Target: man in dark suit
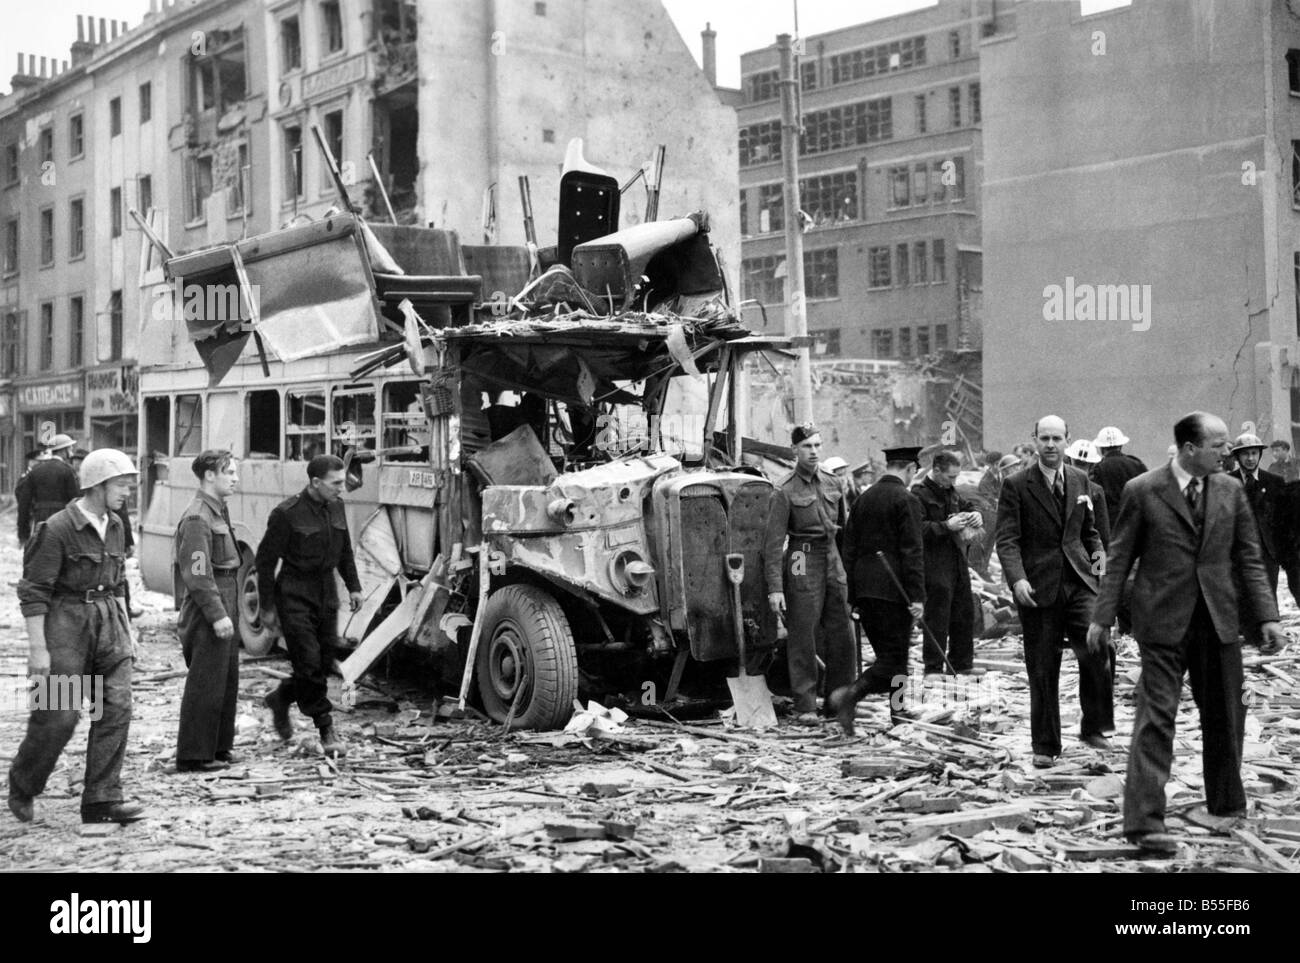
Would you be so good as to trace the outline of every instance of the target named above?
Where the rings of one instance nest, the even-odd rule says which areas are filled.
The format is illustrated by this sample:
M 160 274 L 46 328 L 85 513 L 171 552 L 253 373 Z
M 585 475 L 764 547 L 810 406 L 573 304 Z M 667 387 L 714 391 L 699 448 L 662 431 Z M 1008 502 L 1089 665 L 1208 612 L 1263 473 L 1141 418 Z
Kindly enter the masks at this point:
M 908 655 L 913 620 L 921 617 L 926 596 L 920 504 L 907 488 L 918 467 L 919 447 L 885 449 L 886 473 L 855 501 L 846 530 L 844 555 L 850 594 L 855 601 L 862 624 L 877 660 L 850 685 L 833 690 L 829 700 L 846 735 L 853 735 L 856 704 L 867 694 L 890 693 L 891 720 L 896 724 L 910 717 L 903 706 L 902 694 L 908 677 Z M 900 593 L 895 577 L 907 594 Z
M 1085 641 L 1106 557 L 1097 530 L 1086 474 L 1063 463 L 1069 428 L 1059 416 L 1046 416 L 1034 425 L 1038 463 L 1010 477 L 1004 484 L 999 503 L 996 543 L 1006 580 L 1012 588 L 1022 622 L 1025 659 L 1030 688 L 1033 766 L 1047 768 L 1061 752 L 1059 697 L 1059 676 L 1062 647 L 1070 645 L 1080 666 L 1081 740 L 1096 749 L 1110 749 L 1107 733 L 1113 730 L 1113 691 L 1107 649 L 1089 650 Z
M 940 450 L 934 454 L 930 475 L 912 491 L 922 506 L 922 528 L 925 556 L 925 623 L 937 645 L 931 644 L 923 649 L 924 672 L 928 675 L 943 675 L 947 666 L 959 674 L 972 674 L 974 605 L 966 556 L 967 540 L 963 533 L 968 529 L 981 530 L 984 523 L 974 504 L 956 493 L 955 482 L 961 470 L 961 457 L 952 451 Z
M 1171 767 L 1176 717 L 1185 673 L 1189 673 L 1193 697 L 1200 712 L 1205 790 L 1209 814 L 1220 816 L 1244 815 L 1246 800 L 1240 774 L 1244 734 L 1243 672 L 1238 633 L 1242 620 L 1256 621 L 1266 651 L 1274 651 L 1285 639 L 1277 623 L 1278 614 L 1262 560 L 1257 531 L 1243 487 L 1219 472 L 1228 447 L 1227 427 L 1221 419 L 1203 412 L 1192 412 L 1173 426 L 1178 453 L 1170 464 L 1133 479 L 1124 490 L 1102 591 L 1088 633 L 1089 647 L 1104 647 L 1117 607 L 1121 586 L 1139 559 L 1133 603 L 1133 625 L 1142 661 L 1125 787 L 1123 828 L 1129 840 L 1154 851 L 1173 852 L 1177 843 L 1164 832 L 1165 790 Z

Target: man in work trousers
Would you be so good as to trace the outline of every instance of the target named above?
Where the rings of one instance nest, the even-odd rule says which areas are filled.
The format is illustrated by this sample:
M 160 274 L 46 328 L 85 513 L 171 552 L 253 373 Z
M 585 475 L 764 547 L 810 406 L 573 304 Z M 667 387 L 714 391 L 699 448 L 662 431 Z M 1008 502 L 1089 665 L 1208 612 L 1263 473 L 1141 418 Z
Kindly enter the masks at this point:
M 337 644 L 337 603 L 334 573 L 337 568 L 349 591 L 352 612 L 360 607 L 362 598 L 341 495 L 345 485 L 344 463 L 333 455 L 317 455 L 307 464 L 308 485 L 302 492 L 287 499 L 272 510 L 255 559 L 261 610 L 279 625 L 289 651 L 293 673 L 265 698 L 264 704 L 272 710 L 275 729 L 283 740 L 293 735 L 288 706 L 294 701 L 318 728 L 325 754 L 346 754 L 346 745 L 335 735 L 325 674 Z
M 34 527 L 64 508 L 80 494 L 77 472 L 67 461 L 75 447 L 75 441 L 65 433 L 52 436 L 31 468 L 20 480 L 15 489 L 17 508 L 17 532 L 20 545 L 26 544 Z
M 1285 508 L 1284 497 L 1285 484 L 1282 477 L 1258 467 L 1265 447 L 1261 439 L 1250 433 L 1245 433 L 1236 438 L 1229 452 L 1237 457 L 1238 467 L 1227 474 L 1242 484 L 1257 524 L 1264 566 L 1275 600 L 1281 563 L 1286 554 L 1285 535 L 1281 529 L 1282 517 Z M 1248 620 L 1242 627 L 1246 643 L 1259 644 L 1256 625 Z
M 934 640 L 922 647 L 924 670 L 927 675 L 944 675 L 946 657 L 955 673 L 972 675 L 974 607 L 963 530 L 982 529 L 983 521 L 973 504 L 956 493 L 955 482 L 960 473 L 961 457 L 952 451 L 940 450 L 934 454 L 930 476 L 913 490 L 922 507 L 922 527 L 925 557 L 925 622 Z
M 144 806 L 124 798 L 120 778 L 131 716 L 131 683 L 134 643 L 129 626 L 124 595 L 124 543 L 121 523 L 114 512 L 126 499 L 136 478 L 136 468 L 124 453 L 110 448 L 93 451 L 81 466 L 81 496 L 37 527 L 24 553 L 24 576 L 17 589 L 29 639 L 29 676 L 44 684 L 90 676 L 103 677 L 102 691 L 86 694 L 99 699 L 89 733 L 80 811 L 83 823 L 128 822 L 144 818 Z M 81 693 L 74 694 L 75 705 L 54 704 L 33 710 L 23 739 L 8 776 L 8 806 L 19 821 L 30 821 L 34 814 L 34 798 L 42 792 L 80 717 Z
M 232 760 L 238 688 L 237 575 L 241 560 L 226 506 L 238 483 L 237 463 L 229 450 L 206 450 L 193 460 L 192 469 L 201 484 L 193 500 L 181 515 L 175 536 L 174 578 L 181 601 L 178 629 L 188 672 L 181 705 L 176 755 L 177 772 L 212 771 L 227 768 Z
M 1061 751 L 1059 680 L 1062 647 L 1068 644 L 1075 653 L 1079 669 L 1079 692 L 1082 711 L 1081 740 L 1102 751 L 1111 748 L 1106 734 L 1113 731 L 1113 687 L 1107 647 L 1096 649 L 1087 646 L 1087 631 L 1106 558 L 1096 526 L 1087 475 L 1062 463 L 1069 437 L 1067 425 L 1057 416 L 1046 416 L 1034 424 L 1037 464 L 1010 477 L 1000 495 L 996 542 L 1006 581 L 1011 585 L 1023 627 L 1023 647 L 1030 688 L 1032 763 L 1037 768 L 1049 768 Z
M 854 503 L 845 534 L 845 562 L 851 594 L 856 601 L 860 619 L 877 660 L 849 686 L 832 690 L 829 700 L 846 735 L 853 736 L 856 704 L 867 694 L 889 693 L 891 720 L 895 725 L 912 717 L 903 706 L 903 692 L 908 676 L 908 656 L 913 620 L 922 617 L 926 593 L 920 502 L 907 488 L 918 467 L 919 447 L 885 449 L 886 468 L 883 477 L 864 492 Z M 906 599 L 895 583 L 895 577 L 906 592 Z M 884 564 L 876 552 L 884 553 Z
M 846 577 L 837 540 L 848 514 L 844 493 L 838 478 L 820 469 L 821 436 L 814 425 L 807 423 L 793 428 L 792 439 L 797 468 L 779 483 L 773 495 L 766 532 L 764 554 L 765 576 L 772 610 L 788 615 L 787 661 L 796 715 L 801 722 L 816 721 L 817 655 L 821 651 L 826 667 L 826 692 L 851 684 L 856 670 L 855 641 L 849 618 Z M 823 710 L 826 715 L 834 714 L 828 703 Z
M 1223 420 L 1203 412 L 1192 412 L 1173 426 L 1178 452 L 1172 462 L 1132 480 L 1124 490 L 1103 586 L 1088 634 L 1089 647 L 1104 646 L 1116 614 L 1120 590 L 1132 567 L 1140 560 L 1133 599 L 1133 626 L 1141 660 L 1124 798 L 1124 831 L 1129 840 L 1154 851 L 1173 852 L 1177 842 L 1164 832 L 1165 788 L 1171 769 L 1176 720 L 1185 674 L 1190 674 L 1192 694 L 1199 711 L 1203 746 L 1204 787 L 1210 815 L 1228 817 L 1245 814 L 1246 800 L 1240 773 L 1244 738 L 1243 671 L 1238 632 L 1242 621 L 1256 621 L 1265 652 L 1272 652 L 1285 641 L 1261 556 L 1257 531 L 1243 487 L 1220 473 L 1229 438 Z

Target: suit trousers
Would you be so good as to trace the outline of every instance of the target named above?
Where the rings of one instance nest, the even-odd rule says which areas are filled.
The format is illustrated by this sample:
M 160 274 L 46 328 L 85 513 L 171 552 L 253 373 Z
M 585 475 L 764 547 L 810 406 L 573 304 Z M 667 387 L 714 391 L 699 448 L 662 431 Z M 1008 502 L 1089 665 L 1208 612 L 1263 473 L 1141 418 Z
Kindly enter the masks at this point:
M 1086 637 L 1097 595 L 1069 569 L 1061 584 L 1060 594 L 1054 603 L 1033 608 L 1018 608 L 1023 628 L 1024 653 L 1030 688 L 1031 738 L 1034 753 L 1057 757 L 1062 750 L 1059 699 L 1059 681 L 1062 649 L 1068 645 L 1074 651 L 1079 669 L 1079 690 L 1082 713 L 1081 737 L 1103 734 L 1114 730 L 1112 681 L 1109 650 L 1105 649 L 1095 657 L 1086 650 Z
M 834 546 L 824 541 L 797 541 L 792 538 L 784 559 L 784 586 L 787 603 L 787 658 L 791 689 L 797 713 L 816 711 L 817 681 L 817 654 L 821 655 L 826 667 L 825 684 L 827 693 L 852 683 L 857 667 L 854 634 L 850 623 L 846 580 Z
M 893 695 L 906 687 L 910 643 L 913 618 L 904 603 L 864 597 L 858 599 L 857 604 L 862 625 L 876 657 L 874 663 L 863 672 L 853 686 L 855 700 L 867 694 L 890 693 L 896 708 L 902 708 L 901 699 Z
M 1188 673 L 1194 700 L 1199 710 L 1203 747 L 1203 772 L 1208 811 L 1214 815 L 1230 815 L 1245 809 L 1246 799 L 1240 773 L 1246 712 L 1242 699 L 1243 675 L 1241 648 L 1235 639 L 1224 645 L 1214 627 L 1203 596 L 1198 601 L 1188 630 L 1182 639 L 1160 638 L 1139 641 L 1142 670 L 1136 690 L 1136 707 L 1124 793 L 1124 830 L 1127 835 L 1164 831 L 1165 789 L 1171 770 L 1176 720 L 1181 696 L 1184 673 Z
M 948 670 L 943 660 L 945 654 L 954 671 L 959 672 L 971 669 L 973 662 L 973 634 L 974 606 L 967 567 L 964 563 L 946 579 L 927 580 L 924 620 L 932 635 L 941 648 L 941 653 L 930 640 L 923 641 L 922 653 L 924 670 L 927 674 L 943 673 Z
M 239 639 L 237 633 L 227 640 L 219 639 L 192 598 L 187 596 L 183 602 L 179 623 L 181 628 L 182 650 L 188 671 L 181 704 L 176 756 L 178 762 L 187 761 L 200 762 L 213 760 L 218 752 L 231 752 L 234 740 L 239 676 Z M 228 612 L 235 612 L 236 581 L 233 575 L 218 577 L 217 584 Z

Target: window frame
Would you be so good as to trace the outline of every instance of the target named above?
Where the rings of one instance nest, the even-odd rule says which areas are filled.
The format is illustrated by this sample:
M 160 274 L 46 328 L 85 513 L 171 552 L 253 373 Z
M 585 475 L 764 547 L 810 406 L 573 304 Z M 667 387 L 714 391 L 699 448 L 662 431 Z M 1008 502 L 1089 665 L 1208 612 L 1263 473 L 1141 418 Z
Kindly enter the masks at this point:
M 81 294 L 69 295 L 68 304 L 68 326 L 69 338 L 68 349 L 69 367 L 78 368 L 85 364 L 85 296 Z
M 38 371 L 45 372 L 53 369 L 54 351 L 54 332 L 55 316 L 53 299 L 38 303 Z
M 123 233 L 123 193 L 121 185 L 110 188 L 109 212 L 110 238 L 120 238 Z
M 121 135 L 123 123 L 122 99 L 120 95 L 109 99 L 109 121 L 110 139 Z
M 303 69 L 303 58 L 301 18 L 297 12 L 278 19 L 277 23 L 278 29 L 277 33 L 279 42 L 280 72 L 281 76 L 287 76 Z M 289 62 L 287 43 L 288 38 L 284 29 L 291 21 L 293 25 L 295 51 L 294 64 Z
M 53 266 L 55 262 L 55 243 L 54 204 L 41 207 L 38 214 L 39 264 L 40 268 L 48 268 Z
M 139 114 L 139 124 L 142 125 L 148 123 L 152 120 L 152 81 L 145 81 L 138 86 L 138 95 L 137 99 Z
M 204 432 L 204 421 L 206 402 L 205 392 L 178 392 L 172 396 L 171 411 L 170 440 L 172 448 L 171 457 L 196 456 L 205 449 Z M 191 418 L 183 423 L 187 430 L 184 440 L 181 436 L 182 420 L 182 402 L 187 402 L 192 398 L 195 403 L 190 409 Z M 189 437 L 197 430 L 197 446 L 191 450 L 184 449 L 183 444 L 190 444 Z M 197 411 L 197 420 L 192 416 Z
M 337 0 L 322 0 L 318 8 L 320 17 L 321 39 L 321 60 L 323 61 L 342 56 L 346 53 L 346 32 L 343 22 L 341 3 Z M 333 28 L 337 23 L 338 47 L 332 46 L 333 35 Z
M 329 386 L 325 384 L 301 384 L 287 387 L 282 398 L 283 444 L 281 461 L 307 462 L 311 459 L 302 457 L 302 444 L 300 439 L 307 436 L 320 436 L 321 449 L 315 454 L 325 454 L 331 439 Z M 307 399 L 315 396 L 319 397 L 322 416 L 320 426 L 292 423 L 289 417 L 294 399 Z M 297 439 L 298 457 L 292 456 L 291 451 L 295 445 Z
M 868 278 L 868 290 L 886 290 L 892 287 L 892 246 L 886 245 L 868 247 L 867 254 Z
M 83 110 L 70 115 L 68 121 L 68 146 L 70 162 L 84 158 L 85 154 L 85 130 L 84 123 L 85 115 Z
M 85 257 L 85 198 L 83 194 L 69 198 L 69 250 L 68 261 L 74 261 L 79 260 Z

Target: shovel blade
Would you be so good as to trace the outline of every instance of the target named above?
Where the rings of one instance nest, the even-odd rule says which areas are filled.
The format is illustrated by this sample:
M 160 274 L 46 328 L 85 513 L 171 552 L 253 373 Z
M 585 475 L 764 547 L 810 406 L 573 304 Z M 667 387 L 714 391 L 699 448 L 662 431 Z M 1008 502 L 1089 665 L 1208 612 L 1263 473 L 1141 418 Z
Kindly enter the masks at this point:
M 763 675 L 748 675 L 742 670 L 738 678 L 728 678 L 728 683 L 736 713 L 736 724 L 744 728 L 763 729 L 775 727 L 777 722 L 772 703 L 772 697 Z

